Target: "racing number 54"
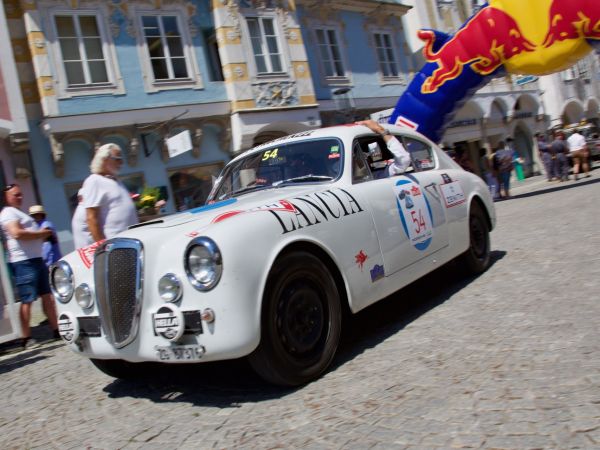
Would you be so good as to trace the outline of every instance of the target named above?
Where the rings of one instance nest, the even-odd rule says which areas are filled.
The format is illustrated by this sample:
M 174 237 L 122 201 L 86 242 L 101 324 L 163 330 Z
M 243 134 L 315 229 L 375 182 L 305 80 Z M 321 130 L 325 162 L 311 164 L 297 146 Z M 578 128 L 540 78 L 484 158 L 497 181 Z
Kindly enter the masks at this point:
M 426 224 L 426 223 L 421 210 L 419 208 L 418 213 L 418 217 L 417 215 L 417 211 L 413 210 L 412 212 L 411 210 L 411 215 L 412 221 L 415 226 L 415 232 L 418 234 L 427 229 Z

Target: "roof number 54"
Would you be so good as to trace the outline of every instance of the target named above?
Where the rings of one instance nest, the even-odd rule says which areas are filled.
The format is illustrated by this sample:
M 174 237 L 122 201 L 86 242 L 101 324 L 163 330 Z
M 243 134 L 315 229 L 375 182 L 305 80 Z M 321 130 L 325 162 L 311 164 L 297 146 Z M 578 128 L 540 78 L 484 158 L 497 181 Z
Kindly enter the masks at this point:
M 262 161 L 265 161 L 269 159 L 273 159 L 277 157 L 278 153 L 278 149 L 273 149 L 275 150 L 268 150 L 264 152 L 262 159 Z

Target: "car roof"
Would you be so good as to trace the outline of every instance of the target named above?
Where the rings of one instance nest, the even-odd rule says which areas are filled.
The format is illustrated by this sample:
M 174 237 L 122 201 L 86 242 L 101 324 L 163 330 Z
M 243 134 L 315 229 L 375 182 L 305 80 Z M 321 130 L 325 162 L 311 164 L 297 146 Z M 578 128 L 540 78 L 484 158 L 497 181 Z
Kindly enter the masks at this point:
M 304 131 L 281 137 L 256 146 L 242 153 L 232 160 L 232 162 L 254 153 L 261 152 L 274 146 L 318 138 L 337 138 L 343 141 L 350 141 L 358 136 L 372 134 L 374 133 L 367 127 L 363 125 L 351 124 L 340 125 L 309 130 Z M 430 142 L 425 136 L 409 128 L 396 126 L 388 124 L 379 124 L 384 128 L 389 130 L 395 134 L 400 134 L 413 137 Z

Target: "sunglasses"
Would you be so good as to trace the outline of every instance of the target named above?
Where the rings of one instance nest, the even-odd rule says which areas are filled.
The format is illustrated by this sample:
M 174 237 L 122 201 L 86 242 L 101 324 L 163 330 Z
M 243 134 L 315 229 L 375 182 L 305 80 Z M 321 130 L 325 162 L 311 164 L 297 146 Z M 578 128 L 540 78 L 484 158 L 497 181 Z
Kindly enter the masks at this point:
M 107 157 L 112 160 L 119 161 L 123 161 L 123 157 L 118 156 L 114 156 L 110 155 Z
M 10 185 L 6 185 L 3 189 L 3 192 L 6 192 L 18 186 L 18 184 L 8 184 Z

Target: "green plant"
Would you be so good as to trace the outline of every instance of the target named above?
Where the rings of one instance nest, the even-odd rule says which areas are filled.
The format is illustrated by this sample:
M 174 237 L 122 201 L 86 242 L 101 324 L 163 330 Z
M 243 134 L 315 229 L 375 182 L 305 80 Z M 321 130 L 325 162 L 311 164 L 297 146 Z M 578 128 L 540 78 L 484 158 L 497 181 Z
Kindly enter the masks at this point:
M 160 198 L 160 189 L 157 187 L 153 187 L 145 186 L 142 191 L 136 203 L 137 209 L 152 208 L 154 207 L 156 203 Z

